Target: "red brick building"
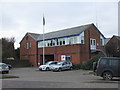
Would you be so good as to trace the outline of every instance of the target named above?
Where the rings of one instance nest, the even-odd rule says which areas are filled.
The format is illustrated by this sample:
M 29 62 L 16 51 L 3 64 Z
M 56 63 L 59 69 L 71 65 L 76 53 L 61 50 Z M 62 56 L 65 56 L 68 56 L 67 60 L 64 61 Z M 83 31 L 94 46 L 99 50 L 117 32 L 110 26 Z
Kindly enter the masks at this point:
M 108 57 L 120 57 L 120 36 L 117 36 L 113 35 L 113 37 L 106 43 L 105 48 L 106 53 Z
M 86 60 L 87 60 L 93 56 L 97 54 L 98 51 L 100 51 L 102 46 L 104 46 L 105 41 L 104 43 L 105 38 L 104 36 L 97 28 L 94 24 L 90 24 L 86 25 L 70 28 L 58 31 L 47 33 L 44 34 L 45 38 L 44 44 L 45 50 L 45 62 L 47 62 L 53 60 L 58 61 L 65 60 L 69 60 L 73 63 L 81 63 Z M 42 34 L 26 33 L 26 34 L 23 38 L 20 43 L 20 58 L 21 60 L 26 59 L 30 61 L 32 65 L 36 66 L 38 63 L 42 64 L 43 62 L 43 36 Z

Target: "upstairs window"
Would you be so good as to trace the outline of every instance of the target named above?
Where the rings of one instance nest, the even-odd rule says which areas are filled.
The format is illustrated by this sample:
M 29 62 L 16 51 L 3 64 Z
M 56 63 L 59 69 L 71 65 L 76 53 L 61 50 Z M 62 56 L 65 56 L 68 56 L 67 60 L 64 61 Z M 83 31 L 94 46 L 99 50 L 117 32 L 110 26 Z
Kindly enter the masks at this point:
M 104 37 L 102 36 L 100 36 L 100 45 L 103 46 L 104 46 Z
M 84 36 L 81 36 L 81 44 L 84 44 Z
M 96 39 L 91 39 L 91 45 L 95 46 L 96 44 Z
M 29 43 L 26 43 L 26 48 L 29 49 Z
M 27 35 L 26 40 L 29 40 L 28 36 Z

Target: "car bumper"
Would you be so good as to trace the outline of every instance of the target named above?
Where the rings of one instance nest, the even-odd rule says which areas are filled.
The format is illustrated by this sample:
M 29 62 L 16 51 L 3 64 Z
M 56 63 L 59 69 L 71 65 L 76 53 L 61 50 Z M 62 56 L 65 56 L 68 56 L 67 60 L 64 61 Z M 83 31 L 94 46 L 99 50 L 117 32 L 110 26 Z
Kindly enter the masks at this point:
M 45 71 L 47 69 L 45 68 L 39 68 L 40 71 Z
M 56 68 L 52 68 L 51 71 L 58 71 L 60 69 Z
M 9 73 L 9 70 L 0 70 L 0 73 Z

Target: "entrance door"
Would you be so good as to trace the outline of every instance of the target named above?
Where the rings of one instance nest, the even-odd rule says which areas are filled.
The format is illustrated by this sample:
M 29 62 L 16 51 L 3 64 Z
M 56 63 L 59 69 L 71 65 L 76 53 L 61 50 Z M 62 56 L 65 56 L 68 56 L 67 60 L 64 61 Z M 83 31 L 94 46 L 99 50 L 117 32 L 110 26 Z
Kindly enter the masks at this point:
M 45 55 L 45 63 L 49 62 L 50 61 L 54 61 L 54 55 Z M 43 55 L 40 55 L 40 63 L 43 64 Z

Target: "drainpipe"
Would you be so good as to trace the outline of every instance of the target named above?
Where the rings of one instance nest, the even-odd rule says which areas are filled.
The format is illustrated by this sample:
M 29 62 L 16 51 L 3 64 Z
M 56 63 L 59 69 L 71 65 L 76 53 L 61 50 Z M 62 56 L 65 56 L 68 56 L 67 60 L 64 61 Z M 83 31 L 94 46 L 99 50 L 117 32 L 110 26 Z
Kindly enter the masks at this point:
M 36 64 L 38 67 L 38 40 L 36 43 Z
M 89 60 L 91 57 L 91 51 L 90 40 L 90 31 L 88 29 L 88 41 L 89 53 Z

